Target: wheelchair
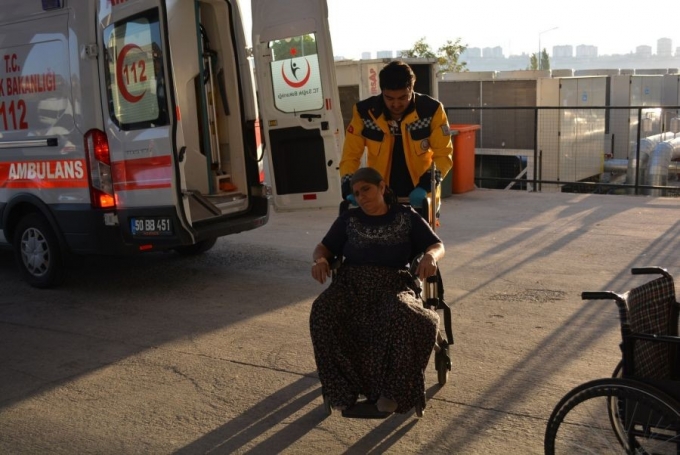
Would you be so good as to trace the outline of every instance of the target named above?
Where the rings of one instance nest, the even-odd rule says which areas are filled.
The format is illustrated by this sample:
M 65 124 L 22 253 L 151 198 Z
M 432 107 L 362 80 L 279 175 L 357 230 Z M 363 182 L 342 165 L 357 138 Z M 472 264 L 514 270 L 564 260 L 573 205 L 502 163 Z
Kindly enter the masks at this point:
M 436 274 L 428 278 L 423 282 L 414 275 L 423 254 L 419 254 L 410 261 L 409 270 L 420 286 L 418 296 L 422 301 L 424 307 L 442 313 L 444 322 L 444 334 L 438 330 L 436 343 L 434 347 L 435 354 L 434 359 L 434 366 L 437 372 L 438 384 L 443 387 L 447 382 L 451 368 L 450 348 L 454 343 L 451 310 L 444 298 L 444 288 L 440 269 L 438 266 Z M 430 225 L 435 232 L 438 225 L 440 202 L 439 182 L 434 171 L 431 185 L 435 190 L 431 192 L 432 197 L 428 197 L 421 208 L 416 210 Z M 354 413 L 352 409 L 342 410 L 343 417 L 354 418 L 385 418 L 387 415 L 363 415 L 360 411 Z M 335 258 L 331 263 L 331 267 L 333 278 L 343 259 Z M 350 208 L 350 202 L 344 199 L 339 205 L 339 213 L 342 214 Z M 333 410 L 330 403 L 324 395 L 324 409 L 327 415 L 331 415 Z M 418 418 L 422 418 L 424 414 L 424 405 L 415 405 L 415 413 Z M 409 205 L 409 198 L 399 198 L 397 202 L 402 204 Z
M 664 269 L 657 266 L 631 269 L 633 275 L 650 274 L 661 275 L 656 279 L 621 294 L 610 292 L 582 292 L 583 300 L 602 299 L 614 300 L 618 308 L 622 338 L 621 347 L 622 357 L 611 378 L 597 379 L 578 386 L 566 394 L 555 407 L 547 423 L 544 441 L 544 450 L 547 455 L 566 453 L 680 454 L 680 351 L 680 338 L 678 334 L 678 319 L 680 304 L 676 301 L 673 277 Z

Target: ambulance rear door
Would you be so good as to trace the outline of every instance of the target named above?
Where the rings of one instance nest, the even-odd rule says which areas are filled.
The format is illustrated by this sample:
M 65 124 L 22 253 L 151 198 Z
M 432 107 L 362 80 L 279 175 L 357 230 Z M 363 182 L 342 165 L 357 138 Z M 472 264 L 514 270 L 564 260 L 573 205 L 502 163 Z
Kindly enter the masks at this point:
M 171 115 L 165 87 L 165 68 L 168 51 L 166 43 L 164 5 L 163 0 L 137 0 L 133 2 L 100 0 L 99 22 L 103 35 L 103 93 L 108 102 L 104 107 L 105 129 L 110 149 L 111 170 L 116 203 L 121 224 L 130 227 L 133 237 L 153 238 L 156 242 L 172 237 L 180 232 L 182 222 L 178 215 L 177 188 Z
M 325 0 L 252 0 L 252 41 L 260 112 L 264 129 L 265 143 L 275 209 L 288 210 L 338 206 L 341 196 L 338 168 L 344 134 Z

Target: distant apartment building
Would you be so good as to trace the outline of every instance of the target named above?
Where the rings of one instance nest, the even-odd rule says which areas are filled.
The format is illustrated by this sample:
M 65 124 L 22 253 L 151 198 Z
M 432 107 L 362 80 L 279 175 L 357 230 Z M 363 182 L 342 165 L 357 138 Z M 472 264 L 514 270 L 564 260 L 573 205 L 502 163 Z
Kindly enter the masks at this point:
M 672 40 L 669 38 L 661 38 L 657 40 L 657 55 L 660 56 L 667 57 L 672 56 Z
M 589 45 L 578 45 L 576 48 L 576 58 L 596 58 L 598 55 L 598 50 L 597 46 Z
M 487 47 L 483 48 L 482 52 L 482 56 L 485 58 L 503 58 L 504 56 L 503 52 L 502 47 L 498 46 L 494 47 Z
M 568 58 L 573 57 L 573 45 L 558 45 L 553 47 L 552 52 L 552 56 L 555 58 Z
M 639 45 L 638 47 L 637 45 L 635 52 L 636 56 L 641 57 L 651 57 L 652 55 L 652 47 L 648 45 Z
M 470 47 L 472 48 L 467 48 L 461 53 L 461 57 L 462 59 L 471 58 L 481 58 L 482 54 L 482 52 L 481 48 L 477 47 Z
M 602 68 L 617 68 L 635 70 L 662 70 L 673 71 L 668 74 L 680 74 L 680 46 L 673 48 L 672 40 L 665 38 L 659 38 L 657 42 L 656 54 L 652 52 L 652 46 L 646 45 L 637 46 L 634 52 L 624 54 L 598 55 L 598 46 L 588 45 L 558 45 L 552 47 L 551 64 L 551 69 L 572 71 Z M 530 69 L 531 64 L 531 58 L 534 53 L 523 53 L 519 55 L 513 54 L 505 57 L 502 46 L 494 47 L 468 47 L 461 53 L 459 61 L 467 64 L 466 69 L 470 71 L 513 71 Z M 370 60 L 374 54 L 379 59 L 388 59 L 399 58 L 409 50 L 400 51 L 388 50 L 375 53 L 369 52 L 363 52 L 360 57 L 364 60 Z M 336 60 L 345 58 L 336 56 Z

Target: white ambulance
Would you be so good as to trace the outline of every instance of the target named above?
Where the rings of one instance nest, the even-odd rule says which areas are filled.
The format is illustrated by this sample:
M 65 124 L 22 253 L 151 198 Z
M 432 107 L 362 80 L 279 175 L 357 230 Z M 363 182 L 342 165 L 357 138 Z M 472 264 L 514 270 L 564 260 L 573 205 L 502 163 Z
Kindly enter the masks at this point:
M 269 198 L 280 209 L 299 209 L 337 205 L 340 195 L 337 167 L 343 133 L 328 27 L 326 0 L 252 0 L 253 50 L 259 92 L 258 104 L 238 0 L 3 0 L 0 10 L 0 244 L 13 248 L 24 279 L 36 287 L 51 287 L 63 281 L 65 259 L 84 254 L 124 254 L 173 249 L 186 254 L 200 253 L 212 247 L 218 237 L 264 226 L 269 216 Z M 262 137 L 265 141 L 273 188 L 264 182 Z

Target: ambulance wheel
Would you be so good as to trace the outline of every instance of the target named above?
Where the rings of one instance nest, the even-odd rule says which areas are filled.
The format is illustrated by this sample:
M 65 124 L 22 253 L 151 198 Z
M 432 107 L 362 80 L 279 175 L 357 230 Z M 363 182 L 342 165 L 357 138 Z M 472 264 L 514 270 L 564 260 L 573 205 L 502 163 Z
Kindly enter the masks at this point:
M 63 281 L 64 275 L 62 252 L 56 236 L 47 220 L 40 213 L 30 213 L 22 218 L 16 226 L 13 242 L 16 262 L 18 263 L 23 278 L 31 285 L 38 288 L 48 288 L 58 285 Z
M 209 239 L 203 240 L 192 245 L 188 245 L 176 247 L 175 251 L 184 256 L 192 256 L 201 254 L 209 250 L 216 244 L 217 238 L 213 238 Z

